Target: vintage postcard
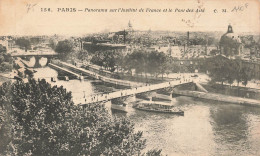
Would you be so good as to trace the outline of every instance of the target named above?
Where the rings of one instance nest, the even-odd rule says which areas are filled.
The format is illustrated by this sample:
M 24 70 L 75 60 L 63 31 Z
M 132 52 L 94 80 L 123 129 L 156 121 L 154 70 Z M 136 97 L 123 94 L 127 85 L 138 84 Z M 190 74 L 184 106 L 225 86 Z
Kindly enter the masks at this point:
M 123 156 L 139 155 L 146 156 L 228 156 L 256 156 L 260 154 L 260 0 L 144 0 L 26 0 L 0 0 L 0 155 L 53 155 L 68 156 L 85 155 L 96 156 L 100 155 Z

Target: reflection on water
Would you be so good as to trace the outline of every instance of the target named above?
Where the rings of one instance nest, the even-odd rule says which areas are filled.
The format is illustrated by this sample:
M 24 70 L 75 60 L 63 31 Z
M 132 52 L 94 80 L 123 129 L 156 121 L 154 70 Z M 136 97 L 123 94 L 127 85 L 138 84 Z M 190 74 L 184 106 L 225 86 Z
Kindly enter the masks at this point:
M 220 155 L 226 154 L 245 155 L 257 155 L 257 150 L 259 153 L 260 142 L 260 138 L 259 134 L 260 130 L 258 128 L 258 134 L 252 133 L 252 129 L 256 128 L 251 126 L 256 126 L 260 129 L 259 121 L 260 108 L 247 107 L 234 105 L 226 105 L 228 106 L 223 105 L 223 106 L 212 109 L 210 111 L 215 138 L 214 139 L 218 146 L 215 152 Z M 258 138 L 258 141 L 252 141 L 252 139 Z M 255 120 L 251 120 L 252 116 L 256 117 Z M 253 134 L 253 138 L 251 138 Z
M 178 97 L 176 103 L 185 112 L 184 116 L 149 112 L 132 109 L 134 110 L 129 113 L 114 112 L 114 115 L 119 116 L 128 116 L 135 124 L 136 131 L 137 130 L 143 131 L 144 138 L 147 139 L 147 149 L 156 148 L 163 149 L 163 154 L 174 155 L 217 155 L 260 155 L 260 108 L 240 106 L 241 105 L 225 104 L 217 103 L 210 101 L 205 101 L 195 100 L 192 98 L 182 97 Z M 95 83 L 91 80 L 79 81 L 80 80 L 61 81 L 59 80 L 52 84 L 63 85 L 67 90 L 71 91 L 74 99 L 83 97 L 85 91 L 85 95 L 95 94 L 101 91 L 97 87 L 109 87 L 111 91 L 111 86 L 106 86 L 99 83 Z M 39 68 L 37 73 L 35 73 L 35 77 L 46 77 L 49 82 L 51 77 L 57 76 L 57 72 L 47 67 L 48 68 Z

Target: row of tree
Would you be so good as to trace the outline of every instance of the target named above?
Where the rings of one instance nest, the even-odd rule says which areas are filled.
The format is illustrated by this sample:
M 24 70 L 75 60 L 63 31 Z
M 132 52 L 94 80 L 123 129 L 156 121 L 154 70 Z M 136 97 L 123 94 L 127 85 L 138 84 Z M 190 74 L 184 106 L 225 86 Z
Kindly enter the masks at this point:
M 130 72 L 134 69 L 137 74 L 142 74 L 144 73 L 146 75 L 148 73 L 155 76 L 156 77 L 160 74 L 162 75 L 162 79 L 165 73 L 169 73 L 171 69 L 171 60 L 172 58 L 166 55 L 162 52 L 153 51 L 149 52 L 145 52 L 141 50 L 137 50 L 125 56 L 123 62 L 122 67 L 126 70 Z
M 75 52 L 73 45 L 73 43 L 69 40 L 61 40 L 63 41 L 59 41 L 56 46 L 53 47 L 56 52 L 59 53 L 60 57 L 60 59 L 65 60 L 69 59 L 69 58 L 71 55 L 72 54 Z
M 7 54 L 6 47 L 5 47 L 0 44 L 0 71 L 3 72 L 9 71 L 9 72 L 11 71 L 13 67 L 12 62 L 13 60 L 10 54 Z
M 162 75 L 162 79 L 165 73 L 169 73 L 171 68 L 170 69 L 171 65 L 170 65 L 172 58 L 166 55 L 162 52 L 152 51 L 150 52 L 142 50 L 135 50 L 134 52 L 130 53 L 125 56 L 120 52 L 114 51 L 99 51 L 95 53 L 92 57 L 91 62 L 94 64 L 107 68 L 111 69 L 112 73 L 115 69 L 115 66 L 119 66 L 126 71 L 127 71 L 132 74 L 133 70 L 137 74 L 145 74 L 147 77 L 147 73 L 156 77 L 160 74 Z
M 71 58 L 83 60 L 90 59 L 90 62 L 105 68 L 106 70 L 110 70 L 111 72 L 115 72 L 116 67 L 120 67 L 126 71 L 130 73 L 134 70 L 136 74 L 146 74 L 148 73 L 157 77 L 160 73 L 163 79 L 163 75 L 168 73 L 174 68 L 171 68 L 172 57 L 168 56 L 162 52 L 153 51 L 149 52 L 144 50 L 137 50 L 124 56 L 122 52 L 115 50 L 108 50 L 96 51 L 93 55 L 85 51 L 78 51 L 74 50 L 73 43 L 68 40 L 64 40 L 58 42 L 57 46 L 55 46 L 55 51 L 60 54 L 60 59 L 67 60 Z
M 30 79 L 27 84 L 22 81 L 18 81 L 14 83 L 4 83 L 0 88 L 0 136 L 1 140 L 0 149 L 0 154 L 7 155 L 121 155 L 125 156 L 130 155 L 140 155 L 145 146 L 145 141 L 142 137 L 142 132 L 135 132 L 133 123 L 126 118 L 117 118 L 109 115 L 102 104 L 93 104 L 83 107 L 78 105 L 74 105 L 71 93 L 66 91 L 63 87 L 52 86 L 44 80 L 37 80 Z M 151 150 L 145 155 L 160 155 L 161 150 Z
M 123 58 L 123 54 L 120 52 L 112 50 L 107 50 L 109 51 L 96 51 L 96 52 L 92 57 L 90 61 L 91 61 L 91 63 L 98 65 L 102 67 L 105 67 L 105 69 L 110 69 L 111 72 L 115 71 L 115 66 L 122 65 Z
M 31 43 L 29 39 L 23 38 L 17 38 L 15 41 L 15 42 L 21 49 L 25 49 L 26 52 L 28 50 L 31 49 Z
M 220 55 L 219 56 L 213 57 L 206 60 L 205 61 L 204 65 L 207 71 L 208 70 L 209 71 L 209 75 L 211 78 L 213 82 L 219 82 L 223 84 L 225 82 L 230 84 L 230 85 L 234 83 L 236 81 L 238 86 L 240 82 L 241 83 L 246 86 L 249 80 L 251 79 L 247 72 L 248 69 L 244 66 L 242 64 L 241 60 L 234 59 L 236 60 L 229 59 Z

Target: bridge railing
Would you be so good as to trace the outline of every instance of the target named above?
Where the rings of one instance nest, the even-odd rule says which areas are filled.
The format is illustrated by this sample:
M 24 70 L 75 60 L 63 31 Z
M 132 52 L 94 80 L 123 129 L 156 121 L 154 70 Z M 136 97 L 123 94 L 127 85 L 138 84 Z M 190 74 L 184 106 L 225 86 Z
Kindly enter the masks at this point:
M 117 79 L 106 77 L 92 71 L 91 71 L 81 68 L 75 66 L 64 62 L 58 61 L 54 63 L 57 64 L 58 64 L 66 67 L 70 69 L 71 70 L 75 70 L 75 72 L 85 73 L 87 75 L 95 78 L 98 79 L 102 80 L 102 81 L 115 84 L 120 85 L 133 87 L 134 86 L 140 86 L 145 84 L 142 83 L 132 82 L 124 80 Z
M 129 89 L 122 90 L 106 94 L 101 94 L 88 96 L 84 98 L 78 99 L 76 101 L 77 104 L 88 104 L 92 103 L 105 101 L 110 100 L 114 98 L 124 97 L 126 96 L 135 95 L 135 94 L 147 92 L 152 91 L 159 89 L 170 87 L 174 87 L 174 86 L 186 83 L 190 83 L 190 81 L 188 81 L 183 83 L 179 82 L 181 81 L 175 80 L 174 81 L 166 82 L 158 84 L 142 86 Z

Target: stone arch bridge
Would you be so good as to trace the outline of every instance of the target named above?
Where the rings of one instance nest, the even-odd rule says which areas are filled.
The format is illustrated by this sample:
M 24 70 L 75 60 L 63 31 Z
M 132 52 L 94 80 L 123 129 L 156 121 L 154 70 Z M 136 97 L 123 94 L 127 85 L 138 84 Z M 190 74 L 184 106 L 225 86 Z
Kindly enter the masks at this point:
M 23 53 L 13 53 L 10 55 L 14 58 L 18 58 L 18 57 L 24 60 L 27 60 L 33 57 L 35 58 L 35 62 L 34 67 L 41 67 L 40 62 L 39 62 L 41 58 L 47 58 L 47 64 L 50 63 L 51 59 L 53 58 L 57 58 L 58 56 L 58 54 L 54 52 L 25 52 Z

